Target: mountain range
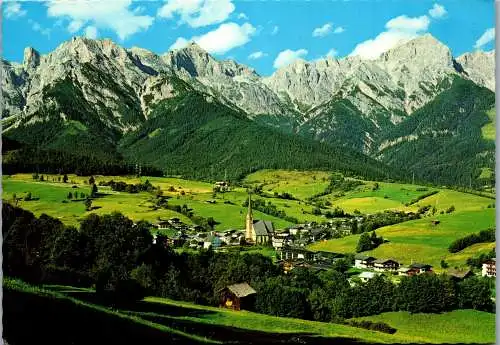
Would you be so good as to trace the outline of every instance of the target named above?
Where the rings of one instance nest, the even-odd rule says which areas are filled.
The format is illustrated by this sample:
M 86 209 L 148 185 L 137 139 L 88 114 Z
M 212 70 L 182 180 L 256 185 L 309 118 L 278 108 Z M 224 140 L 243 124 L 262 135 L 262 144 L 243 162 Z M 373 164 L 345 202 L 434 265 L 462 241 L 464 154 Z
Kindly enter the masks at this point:
M 336 59 L 330 57 L 310 62 L 298 60 L 264 78 L 251 68 L 231 60 L 219 61 L 195 44 L 160 55 L 138 47 L 126 49 L 111 41 L 72 37 L 46 56 L 26 47 L 22 64 L 2 60 L 1 71 L 3 136 L 40 149 L 71 152 L 106 160 L 117 160 L 151 165 L 168 173 L 205 178 L 220 177 L 226 170 L 233 179 L 260 168 L 309 168 L 338 169 L 367 177 L 403 178 L 411 175 L 422 181 L 454 185 L 477 183 L 494 168 L 495 141 L 484 136 L 483 127 L 493 120 L 488 114 L 494 107 L 495 52 L 472 52 L 454 58 L 449 48 L 430 35 L 426 34 L 389 50 L 374 60 L 364 60 L 354 56 Z

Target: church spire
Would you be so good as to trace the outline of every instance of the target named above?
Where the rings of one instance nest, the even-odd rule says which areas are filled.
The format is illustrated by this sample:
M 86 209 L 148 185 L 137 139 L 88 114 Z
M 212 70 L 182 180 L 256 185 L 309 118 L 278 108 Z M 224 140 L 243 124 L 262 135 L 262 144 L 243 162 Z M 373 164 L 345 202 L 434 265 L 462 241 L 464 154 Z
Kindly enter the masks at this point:
M 253 227 L 253 217 L 252 212 L 251 197 L 251 193 L 249 190 L 248 206 L 248 210 L 246 218 L 246 229 L 245 238 L 247 242 L 254 242 L 255 240 L 255 233 Z

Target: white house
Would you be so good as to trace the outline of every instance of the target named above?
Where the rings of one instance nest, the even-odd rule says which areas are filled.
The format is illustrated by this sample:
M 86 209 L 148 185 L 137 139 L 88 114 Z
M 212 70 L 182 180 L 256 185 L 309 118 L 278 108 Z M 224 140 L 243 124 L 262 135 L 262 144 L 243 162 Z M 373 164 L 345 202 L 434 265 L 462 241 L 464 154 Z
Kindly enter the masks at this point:
M 373 257 L 360 254 L 359 254 L 355 256 L 355 262 L 354 267 L 357 268 L 361 269 L 372 268 L 376 259 L 376 258 Z
M 483 263 L 482 268 L 482 276 L 491 277 L 496 277 L 496 258 L 493 258 Z

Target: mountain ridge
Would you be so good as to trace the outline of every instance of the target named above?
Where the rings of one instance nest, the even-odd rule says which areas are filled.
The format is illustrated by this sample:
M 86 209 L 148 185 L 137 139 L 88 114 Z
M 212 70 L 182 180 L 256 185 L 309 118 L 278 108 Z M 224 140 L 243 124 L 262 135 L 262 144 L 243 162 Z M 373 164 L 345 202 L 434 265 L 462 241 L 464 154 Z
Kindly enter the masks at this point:
M 45 144 L 52 148 L 60 147 L 65 140 L 80 138 L 88 150 L 93 142 L 99 142 L 101 146 L 118 148 L 123 137 L 141 129 L 161 102 L 178 97 L 188 92 L 197 92 L 221 104 L 230 112 L 235 112 L 260 125 L 270 127 L 280 132 L 337 147 L 353 149 L 383 161 L 384 141 L 387 133 L 394 132 L 416 112 L 430 104 L 441 94 L 452 87 L 455 79 L 459 78 L 488 89 L 494 89 L 494 52 L 466 53 L 455 59 L 449 48 L 428 34 L 397 46 L 373 60 L 363 60 L 358 57 L 335 59 L 330 57 L 311 62 L 299 60 L 278 70 L 271 76 L 262 77 L 253 69 L 232 60 L 217 60 L 201 48 L 196 43 L 159 55 L 139 47 L 124 48 L 108 39 L 96 40 L 78 37 L 62 43 L 51 53 L 43 55 L 29 47 L 25 49 L 23 62 L 19 64 L 3 60 L 0 67 L 3 99 L 2 120 L 3 134 L 36 143 L 35 138 L 29 138 L 30 130 L 48 140 Z M 59 144 L 51 138 L 58 132 L 65 138 Z M 413 133 L 404 133 L 398 140 L 410 139 Z M 78 149 L 78 141 L 74 141 L 74 149 Z M 191 116 L 203 116 L 194 112 Z M 107 133 L 104 137 L 99 132 Z

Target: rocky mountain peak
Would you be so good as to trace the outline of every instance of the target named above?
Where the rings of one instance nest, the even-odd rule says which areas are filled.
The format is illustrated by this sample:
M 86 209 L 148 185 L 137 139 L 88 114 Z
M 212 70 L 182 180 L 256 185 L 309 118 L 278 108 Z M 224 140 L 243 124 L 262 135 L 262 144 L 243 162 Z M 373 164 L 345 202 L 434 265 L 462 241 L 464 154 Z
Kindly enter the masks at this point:
M 488 88 L 493 91 L 495 91 L 495 51 L 492 50 L 487 52 L 479 51 L 464 54 L 458 57 L 456 61 L 460 66 L 466 76 L 473 81 L 478 84 Z
M 27 47 L 24 51 L 23 61 L 23 65 L 25 69 L 30 69 L 35 68 L 39 65 L 40 61 L 40 55 L 38 51 L 31 47 Z
M 395 47 L 382 54 L 378 60 L 392 67 L 396 65 L 407 64 L 413 64 L 420 68 L 425 66 L 429 67 L 434 66 L 438 66 L 444 68 L 453 68 L 453 59 L 452 54 L 449 48 L 430 34 L 426 34 L 406 42 Z

